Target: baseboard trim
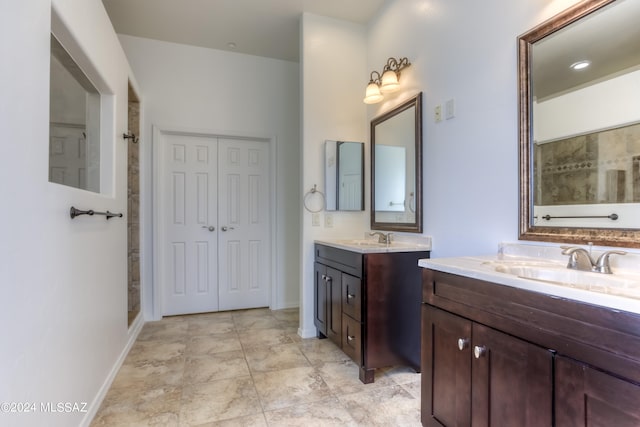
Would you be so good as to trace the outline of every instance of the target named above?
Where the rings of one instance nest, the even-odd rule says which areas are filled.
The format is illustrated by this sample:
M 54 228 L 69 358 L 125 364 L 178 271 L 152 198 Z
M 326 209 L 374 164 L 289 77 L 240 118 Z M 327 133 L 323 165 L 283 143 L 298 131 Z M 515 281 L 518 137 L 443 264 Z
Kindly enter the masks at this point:
M 127 343 L 109 373 L 99 391 L 89 406 L 80 426 L 85 427 L 89 427 L 93 419 L 97 413 L 103 400 L 106 396 L 116 376 L 131 348 L 135 342 L 144 324 L 143 314 L 139 312 L 129 329 L 129 335 Z
M 309 338 L 313 338 L 317 336 L 317 329 L 314 327 L 309 329 L 305 329 L 299 328 L 298 330 L 298 334 L 301 338 L 305 339 Z

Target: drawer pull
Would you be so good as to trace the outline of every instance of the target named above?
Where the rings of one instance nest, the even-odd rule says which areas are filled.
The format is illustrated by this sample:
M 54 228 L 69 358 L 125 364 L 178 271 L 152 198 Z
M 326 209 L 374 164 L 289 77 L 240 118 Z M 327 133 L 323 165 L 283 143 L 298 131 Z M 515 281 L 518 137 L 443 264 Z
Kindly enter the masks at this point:
M 485 356 L 486 352 L 486 347 L 482 346 L 475 346 L 474 349 L 474 356 L 476 359 L 480 359 L 481 357 Z
M 355 295 L 351 294 L 350 295 L 347 291 L 347 299 L 351 299 L 355 298 Z
M 321 277 L 322 279 L 322 280 L 326 281 L 327 280 L 327 276 L 324 274 L 323 273 Z
M 351 342 L 355 340 L 355 336 L 353 336 L 347 335 L 347 339 L 350 343 Z
M 461 351 L 465 350 L 469 345 L 469 339 L 465 338 L 459 338 L 457 342 L 458 349 Z

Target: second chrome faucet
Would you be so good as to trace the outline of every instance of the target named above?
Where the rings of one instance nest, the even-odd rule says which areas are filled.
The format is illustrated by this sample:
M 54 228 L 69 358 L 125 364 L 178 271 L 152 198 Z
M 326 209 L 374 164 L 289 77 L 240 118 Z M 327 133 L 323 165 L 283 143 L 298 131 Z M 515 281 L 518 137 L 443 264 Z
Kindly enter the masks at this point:
M 576 247 L 560 246 L 563 249 L 562 254 L 569 255 L 569 260 L 566 268 L 584 271 L 588 271 L 607 274 L 611 274 L 612 273 L 609 260 L 609 256 L 614 254 L 619 255 L 624 255 L 627 253 L 623 251 L 607 251 L 601 254 L 595 262 L 593 260 L 589 252 L 585 248 Z

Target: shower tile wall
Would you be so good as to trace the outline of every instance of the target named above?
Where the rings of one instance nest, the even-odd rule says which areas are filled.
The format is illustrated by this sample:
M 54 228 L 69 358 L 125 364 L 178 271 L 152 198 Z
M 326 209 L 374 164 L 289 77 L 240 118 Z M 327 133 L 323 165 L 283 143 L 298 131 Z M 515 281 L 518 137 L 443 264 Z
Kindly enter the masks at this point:
M 139 174 L 139 143 L 134 143 L 132 139 L 128 139 L 128 232 L 128 321 L 130 325 L 140 311 L 140 250 L 139 227 L 139 183 L 140 179 Z M 129 130 L 139 136 L 139 125 L 140 103 L 130 101 L 128 114 L 129 118 Z
M 535 205 L 554 205 L 640 202 L 640 172 L 638 164 L 640 157 L 640 124 L 623 127 L 536 145 L 534 156 L 535 183 L 542 187 L 535 189 Z

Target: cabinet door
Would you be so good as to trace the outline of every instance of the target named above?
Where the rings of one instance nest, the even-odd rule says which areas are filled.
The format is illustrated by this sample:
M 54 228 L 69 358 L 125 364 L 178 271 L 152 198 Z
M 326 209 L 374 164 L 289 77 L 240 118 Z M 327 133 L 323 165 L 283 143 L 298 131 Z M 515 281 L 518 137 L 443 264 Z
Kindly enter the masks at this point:
M 472 423 L 473 427 L 492 426 L 516 426 L 527 427 L 552 425 L 552 396 L 553 354 L 545 349 L 481 325 L 473 323 L 473 336 L 471 350 L 473 354 L 472 371 Z
M 422 425 L 427 426 L 468 427 L 471 423 L 471 353 L 470 349 L 471 335 L 471 322 L 465 319 L 427 305 L 423 303 L 422 310 L 422 412 Z
M 315 262 L 314 267 L 314 324 L 317 328 L 319 337 L 326 337 L 327 331 L 327 294 L 326 267 L 322 264 Z
M 342 277 L 343 273 L 338 270 L 328 267 L 326 268 L 327 286 L 327 299 L 326 303 L 327 307 L 327 315 L 326 336 L 340 347 L 342 346 Z
M 561 427 L 594 427 L 598 426 L 635 427 L 640 426 L 640 385 L 628 382 L 567 358 L 559 356 L 556 359 L 555 383 L 556 393 L 556 426 Z

